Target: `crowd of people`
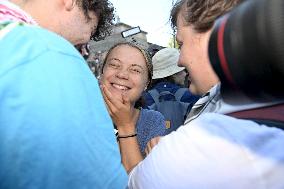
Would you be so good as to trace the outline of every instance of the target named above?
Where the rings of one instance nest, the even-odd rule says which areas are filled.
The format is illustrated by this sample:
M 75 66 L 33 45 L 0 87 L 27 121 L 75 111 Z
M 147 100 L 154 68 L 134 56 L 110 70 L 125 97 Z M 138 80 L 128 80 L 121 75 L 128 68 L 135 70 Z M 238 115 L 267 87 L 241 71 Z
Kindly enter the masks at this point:
M 208 52 L 209 41 L 217 19 L 225 15 L 238 6 L 247 6 L 256 0 L 241 1 L 243 0 L 179 0 L 174 4 L 170 13 L 170 19 L 180 50 L 167 48 L 159 51 L 151 58 L 146 49 L 133 42 L 118 43 L 109 50 L 103 63 L 99 81 L 93 75 L 82 55 L 75 47 L 80 47 L 92 38 L 98 40 L 109 34 L 109 27 L 112 23 L 114 8 L 108 0 L 0 0 L 0 132 L 0 188 L 10 189 L 37 188 L 57 189 L 100 188 L 170 188 L 248 189 L 253 188 L 260 189 L 267 188 L 280 189 L 284 188 L 284 131 L 267 122 L 258 122 L 240 117 L 236 118 L 235 113 L 283 105 L 283 100 L 272 100 L 268 102 L 242 101 L 231 105 L 222 98 L 222 81 L 211 63 Z M 164 114 L 149 108 L 156 101 L 148 98 L 147 93 L 155 88 L 159 91 L 173 93 L 188 85 L 189 89 L 185 94 L 191 97 L 189 109 L 183 117 L 184 123 L 167 132 L 168 124 Z M 176 79 L 175 75 L 181 75 L 182 81 Z M 281 118 L 284 113 L 282 109 L 278 111 Z

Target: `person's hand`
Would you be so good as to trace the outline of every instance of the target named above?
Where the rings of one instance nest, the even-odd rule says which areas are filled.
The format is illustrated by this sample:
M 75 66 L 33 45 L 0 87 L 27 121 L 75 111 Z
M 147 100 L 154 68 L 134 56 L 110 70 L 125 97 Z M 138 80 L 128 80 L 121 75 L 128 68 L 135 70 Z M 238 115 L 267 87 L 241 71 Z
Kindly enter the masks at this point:
M 101 86 L 103 97 L 106 103 L 108 110 L 109 113 L 120 134 L 124 134 L 135 133 L 135 128 L 136 122 L 138 117 L 137 112 L 133 105 L 131 105 L 129 98 L 123 92 L 121 96 L 116 96 L 112 95 L 108 89 L 102 84 Z
M 158 144 L 161 138 L 162 137 L 158 136 L 153 138 L 147 143 L 145 150 L 146 155 L 148 155 L 154 147 L 154 146 Z

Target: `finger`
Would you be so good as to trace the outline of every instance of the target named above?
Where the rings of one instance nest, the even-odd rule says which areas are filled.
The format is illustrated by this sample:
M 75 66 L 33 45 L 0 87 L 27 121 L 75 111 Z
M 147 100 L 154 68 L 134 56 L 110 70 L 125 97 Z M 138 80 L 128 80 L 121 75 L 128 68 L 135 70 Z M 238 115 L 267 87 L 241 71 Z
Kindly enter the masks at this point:
M 115 107 L 109 99 L 108 95 L 107 97 L 107 93 L 106 89 L 107 90 L 105 86 L 103 85 L 101 85 L 102 95 L 106 104 L 108 110 L 111 115 L 113 115 L 113 111 L 114 112 L 116 108 Z
M 100 86 L 103 98 L 106 103 L 109 104 L 110 102 L 105 90 L 105 87 L 102 85 Z
M 123 103 L 122 101 L 122 97 L 117 97 L 116 95 L 112 95 L 108 88 L 104 85 L 102 85 L 103 91 L 104 92 L 106 97 L 108 101 L 108 102 L 112 103 L 110 105 L 113 107 L 121 107 Z
M 106 86 L 102 84 L 101 87 L 101 88 L 103 92 L 104 98 L 109 101 L 111 100 L 109 100 L 110 98 L 110 93 Z

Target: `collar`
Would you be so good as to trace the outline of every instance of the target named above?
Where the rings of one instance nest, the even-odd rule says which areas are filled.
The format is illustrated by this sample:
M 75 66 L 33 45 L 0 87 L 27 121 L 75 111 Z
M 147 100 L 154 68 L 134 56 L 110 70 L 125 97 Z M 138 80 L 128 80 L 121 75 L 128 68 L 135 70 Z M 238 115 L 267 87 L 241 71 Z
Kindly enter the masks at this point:
M 201 114 L 209 112 L 216 112 L 220 107 L 220 97 L 221 99 L 220 88 L 221 87 L 220 83 L 219 83 L 215 85 L 206 93 L 194 104 L 187 117 L 185 121 L 185 125 L 186 124 L 200 116 Z
M 29 24 L 34 25 L 38 25 L 34 19 L 27 13 L 18 6 L 11 2 L 7 0 L 0 0 L 0 22 L 10 21 L 14 21 Z

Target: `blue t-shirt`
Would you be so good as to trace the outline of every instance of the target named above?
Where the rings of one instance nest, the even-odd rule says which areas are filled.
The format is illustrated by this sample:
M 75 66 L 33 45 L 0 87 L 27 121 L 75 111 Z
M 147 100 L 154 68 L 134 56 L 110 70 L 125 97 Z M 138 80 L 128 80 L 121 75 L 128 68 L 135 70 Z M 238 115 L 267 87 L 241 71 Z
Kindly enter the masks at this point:
M 159 112 L 157 111 L 145 109 L 141 108 L 140 114 L 137 122 L 136 126 L 138 141 L 141 153 L 145 156 L 145 149 L 148 142 L 153 138 L 159 136 L 163 136 L 165 133 L 165 128 L 166 130 L 164 116 Z
M 90 188 L 125 188 L 127 181 L 127 175 L 122 165 L 118 146 L 113 131 L 112 121 L 107 111 L 96 79 L 93 75 L 82 57 L 72 45 L 60 36 L 38 27 L 28 26 L 18 26 L 0 39 L 0 160 L 0 188 L 10 189 L 25 188 L 67 189 Z

